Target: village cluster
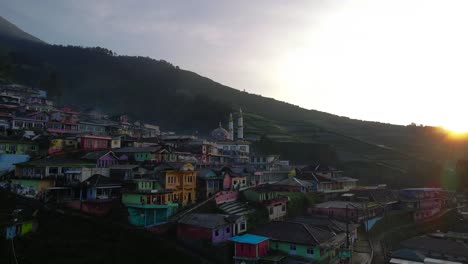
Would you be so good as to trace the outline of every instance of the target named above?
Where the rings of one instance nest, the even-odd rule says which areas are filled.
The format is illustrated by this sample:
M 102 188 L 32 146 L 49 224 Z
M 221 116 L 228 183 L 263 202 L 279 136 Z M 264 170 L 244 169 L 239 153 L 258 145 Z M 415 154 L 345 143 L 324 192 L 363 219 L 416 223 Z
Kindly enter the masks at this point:
M 125 210 L 128 224 L 155 233 L 163 233 L 170 226 L 176 226 L 177 237 L 185 243 L 207 247 L 229 242 L 234 248 L 233 263 L 338 263 L 352 256 L 359 226 L 368 231 L 391 210 L 410 210 L 415 220 L 422 222 L 435 218 L 452 205 L 452 195 L 438 188 L 414 188 L 391 190 L 384 185 L 374 186 L 359 186 L 357 179 L 347 177 L 346 173 L 330 166 L 312 161 L 308 164 L 291 164 L 274 153 L 257 153 L 245 136 L 242 110 L 235 114 L 236 123 L 231 113 L 226 130 L 221 123 L 207 136 L 180 135 L 161 131 L 157 125 L 131 120 L 126 114 L 110 115 L 94 110 L 80 110 L 67 107 L 57 108 L 44 91 L 19 85 L 0 85 L 0 169 L 2 173 L 1 187 L 22 196 L 38 200 L 42 203 L 58 205 L 98 217 L 105 216 L 118 208 Z M 295 202 L 307 198 L 314 201 L 306 204 L 302 215 L 294 215 L 289 212 Z M 261 211 L 266 212 L 267 222 L 260 225 L 251 219 Z M 16 224 L 15 231 L 7 230 L 6 237 L 27 232 Z M 196 210 L 209 204 L 215 204 L 215 211 L 201 213 Z M 419 252 L 422 241 L 409 245 L 405 250 Z M 468 259 L 466 252 L 454 252 L 454 258 Z M 435 258 L 438 245 L 424 256 Z M 396 254 L 394 259 L 405 260 L 404 254 Z M 25 228 L 29 231 L 33 228 L 29 222 Z M 420 240 L 434 239 L 420 236 Z

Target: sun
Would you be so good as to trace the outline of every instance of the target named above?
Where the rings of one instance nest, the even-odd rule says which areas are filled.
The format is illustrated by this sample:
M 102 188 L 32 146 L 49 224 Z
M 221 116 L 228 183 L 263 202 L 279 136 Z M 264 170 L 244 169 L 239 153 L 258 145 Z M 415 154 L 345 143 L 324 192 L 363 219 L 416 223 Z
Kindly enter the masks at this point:
M 453 135 L 458 136 L 464 136 L 468 135 L 468 124 L 466 123 L 459 123 L 455 124 L 451 124 L 442 126 L 447 130 L 450 131 Z

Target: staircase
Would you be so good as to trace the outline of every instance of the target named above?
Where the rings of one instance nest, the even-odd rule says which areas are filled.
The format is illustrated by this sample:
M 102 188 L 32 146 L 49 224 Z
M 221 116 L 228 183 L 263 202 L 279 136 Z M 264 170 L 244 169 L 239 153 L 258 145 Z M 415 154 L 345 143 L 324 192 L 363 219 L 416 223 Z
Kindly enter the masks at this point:
M 232 215 L 244 215 L 248 214 L 251 210 L 252 209 L 249 209 L 247 205 L 238 201 L 235 201 L 226 203 L 222 204 L 217 206 L 226 213 Z

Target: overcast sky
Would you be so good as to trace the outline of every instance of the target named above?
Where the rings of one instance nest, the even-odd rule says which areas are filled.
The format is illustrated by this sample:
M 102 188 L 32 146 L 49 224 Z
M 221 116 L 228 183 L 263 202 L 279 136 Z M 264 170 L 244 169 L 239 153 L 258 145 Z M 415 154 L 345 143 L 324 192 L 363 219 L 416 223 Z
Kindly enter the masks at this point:
M 120 54 L 148 56 L 166 60 L 185 69 L 191 70 L 229 86 L 296 104 L 306 108 L 319 110 L 360 119 L 405 124 L 412 122 L 445 126 L 449 128 L 468 131 L 466 101 L 468 90 L 468 15 L 468 1 L 395 0 L 389 1 L 335 1 L 331 0 L 277 1 L 190 1 L 72 0 L 0 0 L 0 15 L 32 34 L 49 43 L 107 47 Z

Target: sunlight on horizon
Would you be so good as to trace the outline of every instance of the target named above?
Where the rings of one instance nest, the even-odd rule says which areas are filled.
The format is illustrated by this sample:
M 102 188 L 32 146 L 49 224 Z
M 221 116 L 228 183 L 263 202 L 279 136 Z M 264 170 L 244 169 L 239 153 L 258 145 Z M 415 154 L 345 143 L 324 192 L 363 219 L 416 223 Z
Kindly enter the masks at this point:
M 407 125 L 413 122 L 426 125 L 440 126 L 456 132 L 468 132 L 468 122 L 464 99 L 468 88 L 468 36 L 464 33 L 468 23 L 468 17 L 465 13 L 468 8 L 468 2 L 461 1 L 362 1 L 354 1 L 341 4 L 321 15 L 304 32 L 303 41 L 278 55 L 271 75 L 283 88 L 275 96 L 302 106 L 352 118 Z

